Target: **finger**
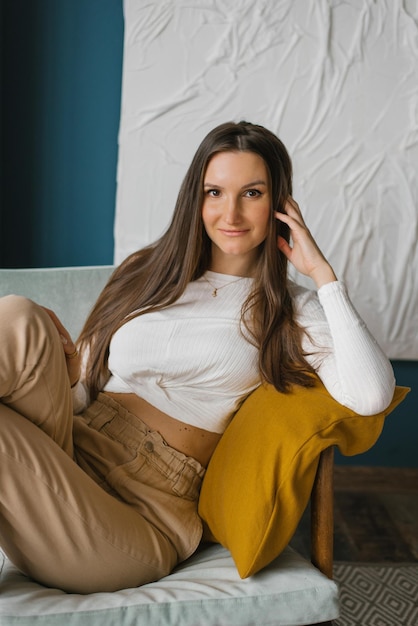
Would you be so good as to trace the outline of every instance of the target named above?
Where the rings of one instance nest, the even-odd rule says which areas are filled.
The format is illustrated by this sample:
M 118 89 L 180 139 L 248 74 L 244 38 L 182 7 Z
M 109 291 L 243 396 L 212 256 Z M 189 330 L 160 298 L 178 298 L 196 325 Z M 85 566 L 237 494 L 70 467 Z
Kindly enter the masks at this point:
M 46 307 L 42 306 L 41 308 L 47 313 L 59 331 L 61 332 L 66 330 L 57 316 L 52 310 Z
M 74 359 L 78 356 L 79 356 L 78 350 L 76 346 L 72 340 L 60 334 L 61 341 L 62 341 L 65 354 L 66 358 L 70 360 Z
M 278 235 L 277 240 L 277 245 L 279 250 L 285 255 L 287 259 L 290 259 L 292 253 L 292 249 L 288 242 L 282 237 Z
M 287 213 L 275 212 L 275 217 L 282 222 L 287 224 L 292 231 L 298 226 L 304 227 L 305 225 L 301 217 L 296 213 L 292 213 L 292 209 Z
M 295 199 L 290 195 L 289 195 L 287 199 L 286 204 L 288 204 L 296 208 L 299 208 L 299 206 Z
M 74 350 L 71 352 L 67 351 L 66 352 L 64 347 L 64 349 L 66 358 L 69 360 L 71 360 L 76 358 L 80 355 L 79 354 L 78 350 L 74 344 Z
M 293 218 L 289 215 L 289 214 L 276 211 L 275 212 L 275 217 L 281 221 L 287 224 L 289 224 Z
M 289 196 L 289 197 L 285 206 L 285 209 L 288 214 L 293 217 L 300 223 L 304 225 L 305 224 L 300 207 L 296 201 L 293 198 Z

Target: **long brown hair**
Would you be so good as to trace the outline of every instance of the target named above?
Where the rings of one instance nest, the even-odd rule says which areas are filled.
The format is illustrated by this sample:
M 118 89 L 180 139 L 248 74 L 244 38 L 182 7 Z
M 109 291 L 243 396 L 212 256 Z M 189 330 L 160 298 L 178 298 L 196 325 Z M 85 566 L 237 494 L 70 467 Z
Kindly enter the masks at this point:
M 287 391 L 292 384 L 312 386 L 312 377 L 308 374 L 313 371 L 304 358 L 301 343 L 302 330 L 295 321 L 292 300 L 288 290 L 287 259 L 277 248 L 277 226 L 274 211 L 283 212 L 288 196 L 292 194 L 292 167 L 290 158 L 284 145 L 275 135 L 264 127 L 246 122 L 234 123 L 230 122 L 216 127 L 204 139 L 197 150 L 180 188 L 171 223 L 164 234 L 155 243 L 132 254 L 115 270 L 99 297 L 86 322 L 79 338 L 80 347 L 90 346 L 86 381 L 93 399 L 109 376 L 107 365 L 111 337 L 120 326 L 133 316 L 160 309 L 176 301 L 184 291 L 188 283 L 198 278 L 209 268 L 211 259 L 211 243 L 202 222 L 203 182 L 209 161 L 217 153 L 227 151 L 250 151 L 259 155 L 265 162 L 270 180 L 272 204 L 270 229 L 266 239 L 260 247 L 253 289 L 242 309 L 242 322 L 250 333 L 254 342 L 259 348 L 259 368 L 262 379 L 273 384 L 280 391 Z M 286 225 L 280 224 L 280 234 L 289 241 L 289 231 Z

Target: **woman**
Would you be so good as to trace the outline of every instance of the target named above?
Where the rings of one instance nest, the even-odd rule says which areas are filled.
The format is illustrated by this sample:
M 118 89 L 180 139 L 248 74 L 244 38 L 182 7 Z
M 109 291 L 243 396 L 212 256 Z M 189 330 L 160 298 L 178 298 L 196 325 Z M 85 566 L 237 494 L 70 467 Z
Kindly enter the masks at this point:
M 0 482 L 0 538 L 2 547 L 18 568 L 45 584 L 76 592 L 109 591 L 143 584 L 168 574 L 177 563 L 192 554 L 201 540 L 202 526 L 196 510 L 199 491 L 205 469 L 222 434 L 243 399 L 264 380 L 285 392 L 294 384 L 310 386 L 315 371 L 336 400 L 365 415 L 383 410 L 391 401 L 395 382 L 390 364 L 351 305 L 344 288 L 315 243 L 292 196 L 291 159 L 280 140 L 263 127 L 243 122 L 223 124 L 210 132 L 199 147 L 181 187 L 171 224 L 165 234 L 154 244 L 131 255 L 112 275 L 86 322 L 76 346 L 54 314 L 19 296 L 3 298 L 0 308 L 2 334 L 0 403 L 2 467 Z M 312 280 L 318 292 L 301 289 L 287 279 L 287 260 Z

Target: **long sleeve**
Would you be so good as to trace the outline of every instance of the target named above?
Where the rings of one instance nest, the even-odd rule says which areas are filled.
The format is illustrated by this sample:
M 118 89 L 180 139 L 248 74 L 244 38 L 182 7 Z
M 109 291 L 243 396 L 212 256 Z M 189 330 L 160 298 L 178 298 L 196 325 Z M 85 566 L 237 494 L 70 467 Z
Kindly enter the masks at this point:
M 307 332 L 302 346 L 307 353 L 307 360 L 314 368 L 327 389 L 334 398 L 343 405 L 362 415 L 373 415 L 385 409 L 392 399 L 395 385 L 393 370 L 389 361 L 371 334 L 349 299 L 345 286 L 340 281 L 325 284 L 317 293 L 296 286 L 295 293 L 295 302 L 298 322 Z

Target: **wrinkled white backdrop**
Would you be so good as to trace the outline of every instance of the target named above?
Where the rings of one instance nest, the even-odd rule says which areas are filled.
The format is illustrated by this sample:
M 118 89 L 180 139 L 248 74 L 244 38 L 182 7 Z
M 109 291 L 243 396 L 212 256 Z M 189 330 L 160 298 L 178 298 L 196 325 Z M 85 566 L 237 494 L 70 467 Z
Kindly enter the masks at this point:
M 180 183 L 196 148 L 205 134 L 220 122 L 244 119 L 265 125 L 278 134 L 288 148 L 294 163 L 295 197 L 303 209 L 307 223 L 340 277 L 349 285 L 350 296 L 390 358 L 418 359 L 418 1 L 406 0 L 124 0 L 125 36 L 115 236 L 115 260 L 117 264 L 129 253 L 156 239 L 168 225 Z

